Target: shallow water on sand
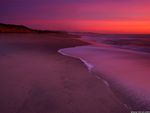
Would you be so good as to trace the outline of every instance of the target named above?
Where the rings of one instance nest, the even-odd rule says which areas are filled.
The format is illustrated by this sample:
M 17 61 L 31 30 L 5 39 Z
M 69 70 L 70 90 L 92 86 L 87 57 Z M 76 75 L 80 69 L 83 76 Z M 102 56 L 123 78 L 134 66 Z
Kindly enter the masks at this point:
M 100 44 L 100 46 L 96 45 L 82 46 L 70 48 L 67 48 L 59 50 L 59 52 L 63 53 L 66 55 L 78 58 L 83 60 L 87 63 L 85 63 L 89 68 L 91 70 L 96 72 L 101 73 L 101 77 L 105 79 L 112 85 L 122 92 L 126 93 L 127 96 L 130 97 L 134 98 L 136 105 L 132 104 L 132 107 L 139 108 L 138 110 L 150 110 L 150 101 L 149 94 L 150 96 L 150 91 L 149 86 L 150 88 L 150 81 L 149 83 L 150 77 L 150 54 L 138 51 L 134 51 L 126 49 L 122 49 L 111 46 L 103 46 L 106 44 Z M 139 107 L 142 106 L 141 108 Z

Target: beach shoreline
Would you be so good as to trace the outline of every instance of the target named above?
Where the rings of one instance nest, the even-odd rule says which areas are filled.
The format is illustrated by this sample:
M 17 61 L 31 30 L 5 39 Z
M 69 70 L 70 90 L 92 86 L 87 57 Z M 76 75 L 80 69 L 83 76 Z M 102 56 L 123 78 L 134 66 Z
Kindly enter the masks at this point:
M 113 87 L 112 83 L 110 86 L 110 81 L 109 83 L 106 79 L 105 80 L 103 75 L 102 77 L 102 73 L 100 73 L 95 70 L 94 71 L 94 66 L 93 65 L 89 63 L 85 60 L 81 58 L 75 57 L 64 53 L 66 52 L 63 52 L 63 49 L 67 49 L 68 48 L 63 48 L 61 49 L 59 49 L 58 52 L 59 53 L 65 56 L 71 57 L 76 59 L 76 58 L 80 60 L 80 61 L 84 63 L 84 64 L 87 68 L 89 72 L 90 73 L 94 75 L 92 76 L 94 76 L 98 79 L 102 81 L 107 87 L 111 89 L 114 94 L 116 95 L 120 102 L 124 103 L 123 104 L 126 108 L 131 110 L 132 112 L 133 110 L 131 109 L 133 109 L 129 103 L 130 102 L 125 99 L 127 99 L 130 100 L 128 99 L 130 98 L 123 98 L 127 95 L 124 95 L 122 92 L 122 94 L 118 91 L 117 91 L 115 87 Z M 127 102 L 128 104 L 126 104 Z
M 91 42 L 87 40 L 83 39 L 79 39 L 79 40 L 87 42 L 90 44 L 88 48 L 88 46 L 82 46 L 78 46 L 74 48 L 67 48 L 61 49 L 61 52 L 59 51 L 61 53 L 67 56 L 74 57 L 72 58 L 77 58 L 82 61 L 86 65 L 88 69 L 94 73 L 99 77 L 100 77 L 100 79 L 104 80 L 104 83 L 111 88 L 111 89 L 123 103 L 126 103 L 124 104 L 128 109 L 133 110 L 137 110 L 135 111 L 141 110 L 145 110 L 145 111 L 149 110 L 149 104 L 146 100 L 143 104 L 143 101 L 133 95 L 128 95 L 128 90 L 127 92 L 125 87 L 123 88 L 124 90 L 121 89 L 112 82 L 110 81 L 113 81 L 109 78 L 105 77 L 105 74 L 103 73 L 100 72 L 102 71 L 96 70 L 94 69 L 95 65 L 92 64 L 87 61 L 91 61 L 84 58 L 86 58 L 86 55 L 84 57 L 81 52 L 77 52 L 80 51 L 80 47 L 81 47 L 81 51 L 84 52 L 82 51 L 87 51 L 89 47 L 89 49 L 90 49 L 90 45 L 92 46 L 93 44 L 97 50 L 95 51 L 98 51 L 98 47 L 103 48 L 104 48 L 104 50 L 108 47 L 109 50 L 109 46 L 110 45 L 106 46 L 108 45 L 101 46 L 101 44 L 96 43 L 91 41 Z M 123 49 L 124 52 L 126 53 L 126 52 L 130 54 L 141 54 L 141 58 L 144 56 L 144 58 L 147 54 L 149 57 L 149 54 L 148 53 L 144 53 L 139 52 L 130 50 Z M 116 48 L 114 50 L 117 51 L 122 51 L 122 49 Z M 92 55 L 93 54 L 89 52 L 89 53 L 90 54 Z M 110 49 L 112 49 L 113 50 L 111 47 Z M 84 54 L 87 54 L 88 55 L 87 53 Z M 94 52 L 94 49 L 93 50 Z M 143 56 L 142 55 L 143 54 Z
M 81 61 L 76 58 L 67 57 L 57 52 L 59 49 L 72 47 L 84 45 L 88 44 L 72 37 L 71 35 L 65 36 L 58 34 L 39 34 L 0 34 L 0 73 L 1 77 L 0 82 L 0 88 L 2 92 L 0 95 L 1 104 L 0 112 L 5 113 L 31 113 L 35 112 L 54 113 L 98 113 L 102 112 L 109 113 L 128 113 L 131 111 L 124 106 L 124 105 L 108 87 L 104 83 L 101 79 L 98 79 L 88 71 L 87 67 Z

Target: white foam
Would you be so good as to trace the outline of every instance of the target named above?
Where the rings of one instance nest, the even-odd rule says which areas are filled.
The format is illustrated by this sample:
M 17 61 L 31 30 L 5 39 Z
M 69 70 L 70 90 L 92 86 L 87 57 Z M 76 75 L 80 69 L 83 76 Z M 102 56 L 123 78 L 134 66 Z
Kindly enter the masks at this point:
M 69 56 L 69 55 L 64 53 L 63 50 L 64 49 L 59 49 L 58 52 L 59 53 L 65 56 Z
M 108 82 L 106 80 L 102 79 L 106 86 L 107 84 L 108 88 L 110 86 Z
M 65 52 L 62 51 L 66 49 L 61 49 L 57 51 L 59 52 L 59 53 L 66 56 L 77 58 L 81 60 L 85 65 L 88 69 L 90 72 L 94 67 L 94 66 L 82 58 L 73 56 L 65 53 Z
M 89 63 L 85 60 L 81 58 L 80 59 L 87 67 L 90 72 L 94 67 L 93 65 Z
M 100 77 L 101 76 L 96 75 L 96 78 L 102 80 L 104 84 L 108 87 L 110 87 L 110 84 L 105 80 Z

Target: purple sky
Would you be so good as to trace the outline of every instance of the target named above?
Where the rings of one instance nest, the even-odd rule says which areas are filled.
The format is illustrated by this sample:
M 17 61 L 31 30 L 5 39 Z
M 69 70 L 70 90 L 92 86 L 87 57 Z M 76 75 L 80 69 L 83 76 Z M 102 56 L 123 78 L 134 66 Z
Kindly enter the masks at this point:
M 23 24 L 28 25 L 29 27 L 41 29 L 52 29 L 69 30 L 73 30 L 77 31 L 81 30 L 86 31 L 104 31 L 108 32 L 112 31 L 111 25 L 119 25 L 117 26 L 116 30 L 127 23 L 126 29 L 122 29 L 122 30 L 131 31 L 129 30 L 134 31 L 133 30 L 129 28 L 128 30 L 127 29 L 130 23 L 133 28 L 133 29 L 137 27 L 140 28 L 136 31 L 139 31 L 141 26 L 146 32 L 150 27 L 150 0 L 1 0 L 0 3 L 0 22 L 4 23 Z M 149 25 L 145 27 L 142 27 L 146 25 Z M 108 26 L 108 23 L 112 23 L 110 24 Z M 103 27 L 104 29 L 101 28 Z

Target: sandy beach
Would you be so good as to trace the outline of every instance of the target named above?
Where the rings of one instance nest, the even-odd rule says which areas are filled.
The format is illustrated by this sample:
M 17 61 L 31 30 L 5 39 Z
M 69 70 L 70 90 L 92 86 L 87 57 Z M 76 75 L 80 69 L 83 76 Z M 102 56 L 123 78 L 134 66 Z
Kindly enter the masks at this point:
M 77 59 L 61 55 L 61 54 L 57 52 L 59 49 L 83 45 L 87 45 L 87 43 L 77 40 L 75 36 L 66 35 L 58 34 L 38 34 L 34 33 L 32 34 L 0 34 L 0 87 L 1 91 L 0 96 L 0 113 L 130 113 L 130 111 L 117 97 L 112 91 L 104 82 L 102 79 L 97 79 L 94 73 L 90 73 L 84 63 Z

